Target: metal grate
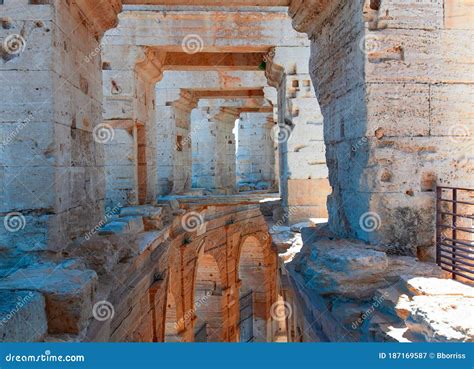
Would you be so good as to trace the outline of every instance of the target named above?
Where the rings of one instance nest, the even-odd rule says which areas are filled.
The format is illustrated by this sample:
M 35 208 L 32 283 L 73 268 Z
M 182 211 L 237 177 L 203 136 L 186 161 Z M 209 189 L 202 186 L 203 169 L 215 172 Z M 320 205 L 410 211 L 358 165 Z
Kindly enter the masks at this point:
M 453 279 L 459 279 L 468 282 L 474 282 L 474 189 L 438 186 L 436 200 L 436 260 L 438 265 L 443 269 L 451 273 Z

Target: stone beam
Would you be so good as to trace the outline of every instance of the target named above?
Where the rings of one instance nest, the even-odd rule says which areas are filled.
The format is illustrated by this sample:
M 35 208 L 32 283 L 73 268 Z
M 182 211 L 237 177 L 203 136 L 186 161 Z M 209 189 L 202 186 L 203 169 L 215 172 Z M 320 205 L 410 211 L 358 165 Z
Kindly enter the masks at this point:
M 119 26 L 106 33 L 103 42 L 107 45 L 139 45 L 156 47 L 163 51 L 186 52 L 193 54 L 200 52 L 267 52 L 272 47 L 277 45 L 286 46 L 308 46 L 309 42 L 306 35 L 297 32 L 293 29 L 290 18 L 286 12 L 262 12 L 254 11 L 244 12 L 202 11 L 124 11 L 119 16 Z M 221 24 L 226 24 L 226 29 L 233 32 L 222 32 Z
M 264 53 L 210 53 L 204 52 L 196 54 L 191 54 L 184 52 L 168 52 L 163 64 L 165 70 L 193 71 L 198 70 L 250 70 L 254 71 L 259 70 L 261 64 L 264 59 Z
M 150 5 L 173 6 L 202 6 L 235 7 L 246 7 L 250 6 L 261 7 L 266 7 L 287 6 L 290 4 L 290 0 L 233 0 L 229 1 L 217 0 L 197 0 L 199 1 L 191 0 L 122 0 L 123 5 Z
M 232 107 L 241 108 L 259 108 L 257 107 L 265 108 L 269 108 L 267 107 L 273 108 L 269 102 L 265 98 L 261 97 L 257 97 L 255 98 L 250 98 L 228 99 L 200 99 L 198 103 L 198 107 L 203 107 L 207 106 L 211 107 L 220 106 Z

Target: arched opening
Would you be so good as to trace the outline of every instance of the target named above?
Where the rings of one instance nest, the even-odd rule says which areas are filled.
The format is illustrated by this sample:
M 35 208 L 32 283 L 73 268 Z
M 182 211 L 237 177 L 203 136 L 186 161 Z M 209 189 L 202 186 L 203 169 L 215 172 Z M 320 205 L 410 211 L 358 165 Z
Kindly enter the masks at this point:
M 271 112 L 246 112 L 241 114 L 235 125 L 237 146 L 236 153 L 236 173 L 237 187 L 239 191 L 266 190 L 275 189 L 275 155 L 274 142 L 272 138 L 272 129 L 274 126 L 273 117 Z
M 239 275 L 241 282 L 239 294 L 240 314 L 239 325 L 241 342 L 263 342 L 267 341 L 267 323 L 265 318 L 266 314 L 267 292 L 268 284 L 271 281 L 266 280 L 264 256 L 260 241 L 254 237 L 249 237 L 244 240 L 240 252 Z
M 165 314 L 165 329 L 164 342 L 181 342 L 182 339 L 179 333 L 179 327 L 180 325 L 177 318 L 177 308 L 174 296 L 171 292 L 168 292 L 167 297 L 166 307 Z
M 197 264 L 197 269 L 195 278 L 194 293 L 194 306 L 196 318 L 194 329 L 195 342 L 217 342 L 222 341 L 223 316 L 222 311 L 223 307 L 222 294 L 222 287 L 219 268 L 215 259 L 212 255 L 204 254 L 199 257 Z

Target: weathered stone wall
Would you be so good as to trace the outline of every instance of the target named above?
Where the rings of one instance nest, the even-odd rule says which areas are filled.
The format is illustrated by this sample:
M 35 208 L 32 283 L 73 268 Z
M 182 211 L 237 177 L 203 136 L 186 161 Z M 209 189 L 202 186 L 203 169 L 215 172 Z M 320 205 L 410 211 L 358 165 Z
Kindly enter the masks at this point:
M 203 108 L 195 109 L 192 117 L 191 128 L 191 135 L 193 151 L 193 163 L 192 167 L 193 177 L 193 187 L 206 189 L 213 193 L 235 193 L 236 179 L 235 137 L 233 133 L 235 116 L 223 113 L 219 108 Z
M 310 51 L 307 47 L 278 47 L 269 52 L 266 73 L 270 84 L 278 89 L 278 121 L 279 131 L 274 132 L 274 140 L 278 143 L 280 188 L 285 212 L 285 220 L 292 222 L 306 220 L 310 217 L 327 217 L 326 198 L 330 191 L 327 177 L 328 171 L 324 156 L 325 147 L 323 139 L 323 120 L 316 95 L 310 79 L 308 67 Z
M 0 157 L 1 207 L 2 220 L 16 219 L 22 226 L 14 232 L 1 227 L 0 238 L 2 245 L 23 249 L 62 248 L 72 239 L 85 232 L 95 224 L 102 213 L 104 202 L 103 146 L 94 139 L 93 129 L 101 122 L 102 90 L 98 30 L 85 21 L 77 5 L 56 0 L 48 5 L 31 5 L 26 1 L 7 0 L 0 7 L 5 26 L 0 29 L 0 37 L 6 41 L 0 60 L 2 99 L 0 110 L 1 129 L 3 145 Z
M 433 187 L 436 183 L 463 187 L 472 185 L 474 177 L 472 163 L 472 105 L 473 81 L 472 66 L 466 62 L 474 57 L 469 43 L 473 35 L 472 26 L 464 19 L 469 12 L 468 4 L 448 1 L 426 2 L 403 2 L 383 0 L 379 10 L 369 9 L 369 4 L 362 1 L 337 3 L 330 14 L 323 13 L 311 31 L 312 51 L 310 70 L 324 117 L 326 154 L 333 191 L 329 199 L 330 228 L 339 235 L 355 237 L 375 243 L 382 243 L 394 252 L 424 255 L 433 244 L 435 199 Z M 465 15 L 458 18 L 457 13 Z
M 192 133 L 190 128 L 191 112 L 198 104 L 198 98 L 192 94 L 195 91 L 202 94 L 206 91 L 214 92 L 220 90 L 237 91 L 246 88 L 260 88 L 267 83 L 264 74 L 260 71 L 237 72 L 209 71 L 204 72 L 192 71 L 167 71 L 160 82 L 156 86 L 156 91 L 157 147 L 157 168 L 158 194 L 166 194 L 190 191 L 192 182 L 192 158 L 191 151 Z M 182 144 L 179 151 L 177 147 L 178 136 Z
M 242 284 L 255 289 L 254 310 L 255 318 L 269 326 L 271 322 L 270 308 L 276 299 L 276 257 L 266 225 L 257 205 L 188 206 L 182 203 L 181 209 L 175 208 L 174 201 L 157 207 L 149 206 L 121 208 L 120 216 L 109 225 L 133 220 L 134 228 L 118 231 L 111 226 L 104 228 L 101 236 L 91 235 L 91 239 L 78 241 L 65 251 L 69 259 L 60 263 L 47 259 L 12 274 L 0 282 L 2 305 L 23 298 L 25 307 L 18 312 L 17 320 L 10 320 L 0 327 L 0 341 L 36 341 L 51 340 L 160 342 L 173 335 L 173 340 L 191 342 L 195 340 L 194 333 L 197 320 L 211 320 L 218 316 L 220 324 L 210 336 L 215 340 L 234 342 L 239 340 L 239 289 Z M 218 288 L 205 295 L 198 294 L 209 278 L 217 282 Z M 265 326 L 259 339 L 265 341 L 272 339 Z M 240 271 L 254 270 L 253 274 L 243 275 L 239 273 L 239 265 L 244 267 Z M 23 290 L 16 294 L 10 290 Z
M 237 182 L 240 189 L 269 189 L 275 187 L 275 152 L 272 131 L 275 127 L 272 113 L 241 113 L 237 128 L 237 138 L 238 140 L 236 158 L 237 162 Z
M 107 187 L 106 200 L 108 206 L 115 206 L 119 200 L 121 204 L 135 204 L 139 202 L 152 201 L 156 195 L 156 154 L 157 146 L 156 137 L 155 84 L 161 77 L 160 56 L 149 52 L 145 49 L 140 47 L 121 47 L 108 45 L 104 40 L 101 45 L 102 55 L 104 104 L 103 122 L 99 132 L 104 134 L 104 142 L 106 149 L 106 157 L 105 166 Z M 131 137 L 126 138 L 124 130 L 128 132 Z

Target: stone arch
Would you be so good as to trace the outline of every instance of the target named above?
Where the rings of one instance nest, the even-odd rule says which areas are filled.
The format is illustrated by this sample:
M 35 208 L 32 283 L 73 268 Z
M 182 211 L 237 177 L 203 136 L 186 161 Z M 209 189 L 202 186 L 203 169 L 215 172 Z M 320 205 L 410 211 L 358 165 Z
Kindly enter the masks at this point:
M 165 323 L 164 338 L 164 342 L 181 342 L 182 338 L 180 334 L 181 328 L 180 319 L 178 319 L 178 316 L 176 300 L 172 292 L 168 290 L 165 311 Z
M 200 253 L 197 260 L 194 284 L 194 299 L 193 297 L 195 319 L 194 324 L 194 336 L 196 342 L 217 342 L 222 341 L 224 321 L 223 306 L 223 287 L 221 277 L 221 272 L 217 261 L 213 255 L 205 253 Z
M 267 327 L 269 316 L 269 307 L 274 295 L 272 285 L 275 276 L 271 271 L 272 262 L 267 255 L 265 247 L 268 243 L 262 234 L 252 234 L 242 238 L 239 248 L 238 261 L 239 294 L 240 314 L 239 324 L 240 332 L 240 340 L 244 342 L 259 341 L 268 341 Z

